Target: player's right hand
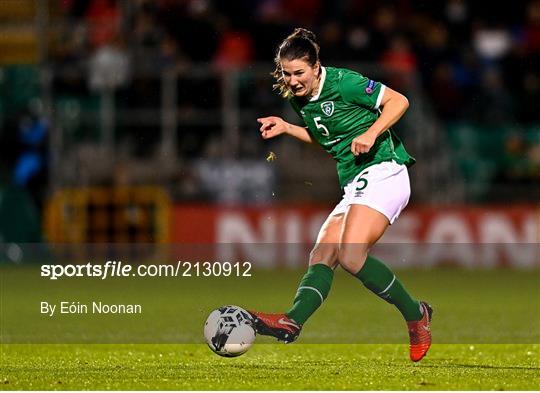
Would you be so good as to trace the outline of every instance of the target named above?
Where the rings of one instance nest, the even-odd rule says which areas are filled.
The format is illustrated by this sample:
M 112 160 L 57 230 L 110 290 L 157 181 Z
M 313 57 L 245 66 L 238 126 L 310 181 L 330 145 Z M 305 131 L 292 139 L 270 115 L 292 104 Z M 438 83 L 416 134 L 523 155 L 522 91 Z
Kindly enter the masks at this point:
M 258 118 L 257 120 L 261 125 L 260 129 L 261 135 L 263 139 L 269 139 L 286 132 L 288 123 L 279 117 L 273 116 L 268 117 Z

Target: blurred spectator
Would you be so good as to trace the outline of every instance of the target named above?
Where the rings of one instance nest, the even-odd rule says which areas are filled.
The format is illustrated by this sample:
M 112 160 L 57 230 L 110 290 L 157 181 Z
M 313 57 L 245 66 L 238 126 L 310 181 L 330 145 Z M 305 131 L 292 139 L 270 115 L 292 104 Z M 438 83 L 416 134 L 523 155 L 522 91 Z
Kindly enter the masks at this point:
M 86 90 L 85 78 L 83 70 L 85 61 L 88 56 L 89 50 L 88 37 L 86 25 L 79 20 L 73 17 L 84 13 L 79 2 L 74 2 L 70 7 L 66 7 L 64 17 L 67 23 L 60 25 L 56 35 L 53 36 L 50 55 L 50 60 L 56 72 L 54 74 L 54 90 L 61 94 L 83 94 Z
M 529 175 L 531 182 L 538 182 L 540 179 L 540 143 L 537 142 L 530 145 L 527 151 L 527 157 L 529 169 Z
M 91 0 L 86 12 L 85 17 L 88 27 L 89 37 L 90 44 L 94 49 L 107 44 L 117 37 L 120 32 L 122 17 L 120 7 L 117 0 Z
M 458 38 L 461 43 L 467 34 L 467 24 L 470 18 L 470 11 L 468 6 L 465 0 L 447 0 L 445 8 L 445 16 L 453 37 Z
M 164 36 L 164 32 L 158 24 L 156 17 L 157 10 L 149 2 L 145 2 L 140 6 L 140 11 L 136 13 L 132 34 L 131 41 L 134 46 L 134 64 L 139 72 L 146 73 L 152 72 L 156 66 L 156 59 L 160 57 L 161 47 L 166 40 Z
M 458 86 L 455 82 L 454 70 L 449 63 L 441 63 L 436 68 L 431 82 L 429 88 L 429 92 L 432 99 L 432 104 L 437 115 L 444 121 L 454 121 L 461 117 L 460 111 L 464 102 L 464 98 Z
M 183 53 L 180 52 L 178 45 L 175 39 L 170 35 L 166 34 L 161 42 L 160 47 L 160 52 L 158 57 L 159 63 L 156 68 L 157 69 L 162 70 L 170 68 L 175 68 L 177 69 L 182 67 L 188 63 L 188 60 Z
M 526 7 L 526 19 L 524 29 L 525 43 L 525 47 L 528 54 L 540 54 L 540 1 L 535 0 L 533 1 L 529 1 Z
M 102 46 L 97 49 L 92 56 L 89 63 L 89 85 L 94 90 L 114 89 L 126 85 L 129 78 L 130 68 L 130 64 L 128 56 L 121 41 L 117 41 Z
M 332 61 L 347 59 L 347 49 L 345 46 L 344 33 L 341 24 L 336 20 L 331 20 L 323 26 L 319 38 L 320 46 L 325 49 L 320 53 L 324 61 Z
M 402 91 L 407 91 L 411 84 L 417 68 L 417 59 L 415 55 L 407 38 L 401 35 L 397 35 L 391 39 L 388 49 L 383 52 L 380 60 L 381 64 L 389 69 L 393 73 L 389 83 L 393 88 Z
M 420 75 L 425 85 L 429 86 L 433 80 L 434 70 L 442 63 L 448 63 L 454 57 L 449 43 L 448 28 L 441 22 L 429 19 L 427 20 L 422 20 L 417 27 L 417 41 L 419 45 L 417 52 L 418 58 Z
M 44 194 L 47 183 L 47 175 L 48 167 L 47 163 L 48 157 L 47 151 L 49 126 L 44 118 L 40 116 L 38 108 L 33 107 L 29 109 L 20 119 L 19 130 L 19 142 L 21 149 L 15 164 L 13 179 L 15 185 L 27 189 L 37 205 L 40 207 Z
M 518 133 L 513 133 L 506 138 L 504 148 L 504 153 L 499 164 L 500 172 L 498 177 L 498 181 L 503 184 L 512 185 L 535 185 L 540 179 L 540 144 L 538 141 L 532 142 L 527 142 L 522 134 Z M 517 188 L 514 192 L 518 192 Z M 530 192 L 534 192 L 531 188 Z
M 495 65 L 499 63 L 510 51 L 512 43 L 512 39 L 508 30 L 502 26 L 488 26 L 482 22 L 478 22 L 474 28 L 473 39 L 473 45 L 481 61 L 487 66 Z
M 504 181 L 517 182 L 523 181 L 527 178 L 528 172 L 528 164 L 526 156 L 526 146 L 523 137 L 519 134 L 511 134 L 506 140 L 504 146 L 504 153 L 501 162 L 501 170 L 502 172 L 501 177 Z
M 478 60 L 472 48 L 463 48 L 458 57 L 452 62 L 453 74 L 453 78 L 456 88 L 460 89 L 463 95 L 472 94 L 479 88 L 482 70 Z
M 368 61 L 373 60 L 374 55 L 370 50 L 371 40 L 371 36 L 368 30 L 361 26 L 352 26 L 347 33 L 347 37 L 346 41 L 348 46 L 348 50 L 347 52 L 350 58 L 356 61 Z
M 248 65 L 253 61 L 254 55 L 253 44 L 251 36 L 246 32 L 231 30 L 225 30 L 220 36 L 217 50 L 214 61 L 217 66 L 222 69 L 244 67 Z
M 398 28 L 398 18 L 394 7 L 384 5 L 374 10 L 374 16 L 371 22 L 370 30 L 371 30 L 370 50 L 375 58 L 380 58 L 382 52 L 388 48 L 391 41 L 392 37 L 400 32 Z
M 392 38 L 388 49 L 383 54 L 381 58 L 381 63 L 389 69 L 399 71 L 403 73 L 410 74 L 416 71 L 417 61 L 416 57 L 407 38 L 403 36 L 399 35 Z
M 495 68 L 490 68 L 483 73 L 482 78 L 482 88 L 478 98 L 477 104 L 470 115 L 472 119 L 476 119 L 478 122 L 489 125 L 501 125 L 508 124 L 515 119 L 513 115 L 514 103 L 513 96 L 507 91 L 500 71 Z

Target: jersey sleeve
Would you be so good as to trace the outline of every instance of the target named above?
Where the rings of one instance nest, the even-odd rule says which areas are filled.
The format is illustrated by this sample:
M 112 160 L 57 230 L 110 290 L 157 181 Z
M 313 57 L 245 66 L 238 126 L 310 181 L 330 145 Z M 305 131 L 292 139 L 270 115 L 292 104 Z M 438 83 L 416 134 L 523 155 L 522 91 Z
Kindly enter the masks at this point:
M 349 72 L 342 76 L 339 87 L 340 92 L 344 101 L 356 104 L 371 110 L 378 110 L 384 94 L 385 85 L 379 82 L 370 79 L 364 76 L 354 72 Z

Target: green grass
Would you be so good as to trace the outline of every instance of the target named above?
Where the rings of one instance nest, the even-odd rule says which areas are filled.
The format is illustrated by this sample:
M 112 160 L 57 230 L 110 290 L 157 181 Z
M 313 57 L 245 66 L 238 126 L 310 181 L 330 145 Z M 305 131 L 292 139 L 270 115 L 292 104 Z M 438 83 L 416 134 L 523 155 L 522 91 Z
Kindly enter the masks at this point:
M 417 365 L 408 360 L 406 326 L 394 308 L 369 293 L 353 278 L 342 272 L 337 272 L 329 299 L 307 323 L 298 342 L 290 345 L 275 344 L 270 338 L 260 337 L 247 354 L 235 359 L 219 358 L 202 343 L 202 325 L 211 309 L 224 304 L 234 304 L 265 311 L 284 311 L 290 304 L 302 270 L 255 271 L 252 278 L 173 278 L 100 280 L 74 279 L 51 282 L 40 277 L 36 268 L 2 268 L 0 272 L 0 338 L 0 385 L 2 389 L 47 390 L 111 389 L 130 390 L 170 389 L 179 390 L 282 390 L 324 389 L 329 390 L 448 390 L 503 390 L 540 389 L 540 271 L 489 270 L 483 271 L 441 269 L 399 271 L 399 277 L 415 295 L 430 302 L 435 310 L 433 323 L 434 345 L 426 358 Z M 47 317 L 39 314 L 39 301 L 56 302 L 62 300 L 86 302 L 92 300 L 143 304 L 143 314 L 134 316 L 94 315 Z
M 414 364 L 407 360 L 407 349 L 405 345 L 300 344 L 284 345 L 274 344 L 256 345 L 246 354 L 238 358 L 221 358 L 213 354 L 206 346 L 194 344 L 174 345 L 7 345 L 2 348 L 2 388 L 8 390 L 83 390 L 263 390 L 527 390 L 540 389 L 540 346 L 532 344 L 512 345 L 436 345 L 422 362 Z
M 134 278 L 105 280 L 93 279 L 68 279 L 51 281 L 41 278 L 36 268 L 0 269 L 2 285 L 0 330 L 3 343 L 202 343 L 201 329 L 210 311 L 224 304 L 235 304 L 247 308 L 271 312 L 283 311 L 289 308 L 303 270 L 255 271 L 251 278 Z M 399 277 L 414 295 L 431 303 L 435 313 L 433 325 L 436 343 L 496 343 L 501 344 L 540 343 L 540 271 L 514 271 L 510 270 L 480 271 L 439 269 L 398 271 Z M 358 281 L 342 271 L 337 271 L 329 298 L 306 325 L 301 336 L 301 343 L 404 343 L 407 339 L 407 333 L 400 315 L 395 309 L 366 290 Z M 57 315 L 52 318 L 39 314 L 40 302 L 76 301 L 87 304 L 93 300 L 116 303 L 140 303 L 144 309 L 142 315 Z

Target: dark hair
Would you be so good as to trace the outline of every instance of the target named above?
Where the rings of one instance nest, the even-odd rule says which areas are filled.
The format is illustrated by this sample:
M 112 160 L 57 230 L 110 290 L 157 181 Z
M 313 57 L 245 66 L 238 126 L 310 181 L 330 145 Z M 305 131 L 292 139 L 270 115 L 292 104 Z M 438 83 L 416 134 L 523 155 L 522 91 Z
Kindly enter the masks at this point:
M 288 89 L 283 79 L 281 60 L 284 59 L 291 60 L 300 59 L 304 59 L 307 63 L 313 67 L 319 62 L 319 46 L 316 41 L 316 37 L 314 33 L 304 28 L 296 28 L 292 34 L 285 38 L 278 48 L 274 59 L 275 69 L 272 73 L 272 76 L 276 79 L 276 83 L 272 86 L 277 89 L 283 97 L 288 97 L 291 93 Z

